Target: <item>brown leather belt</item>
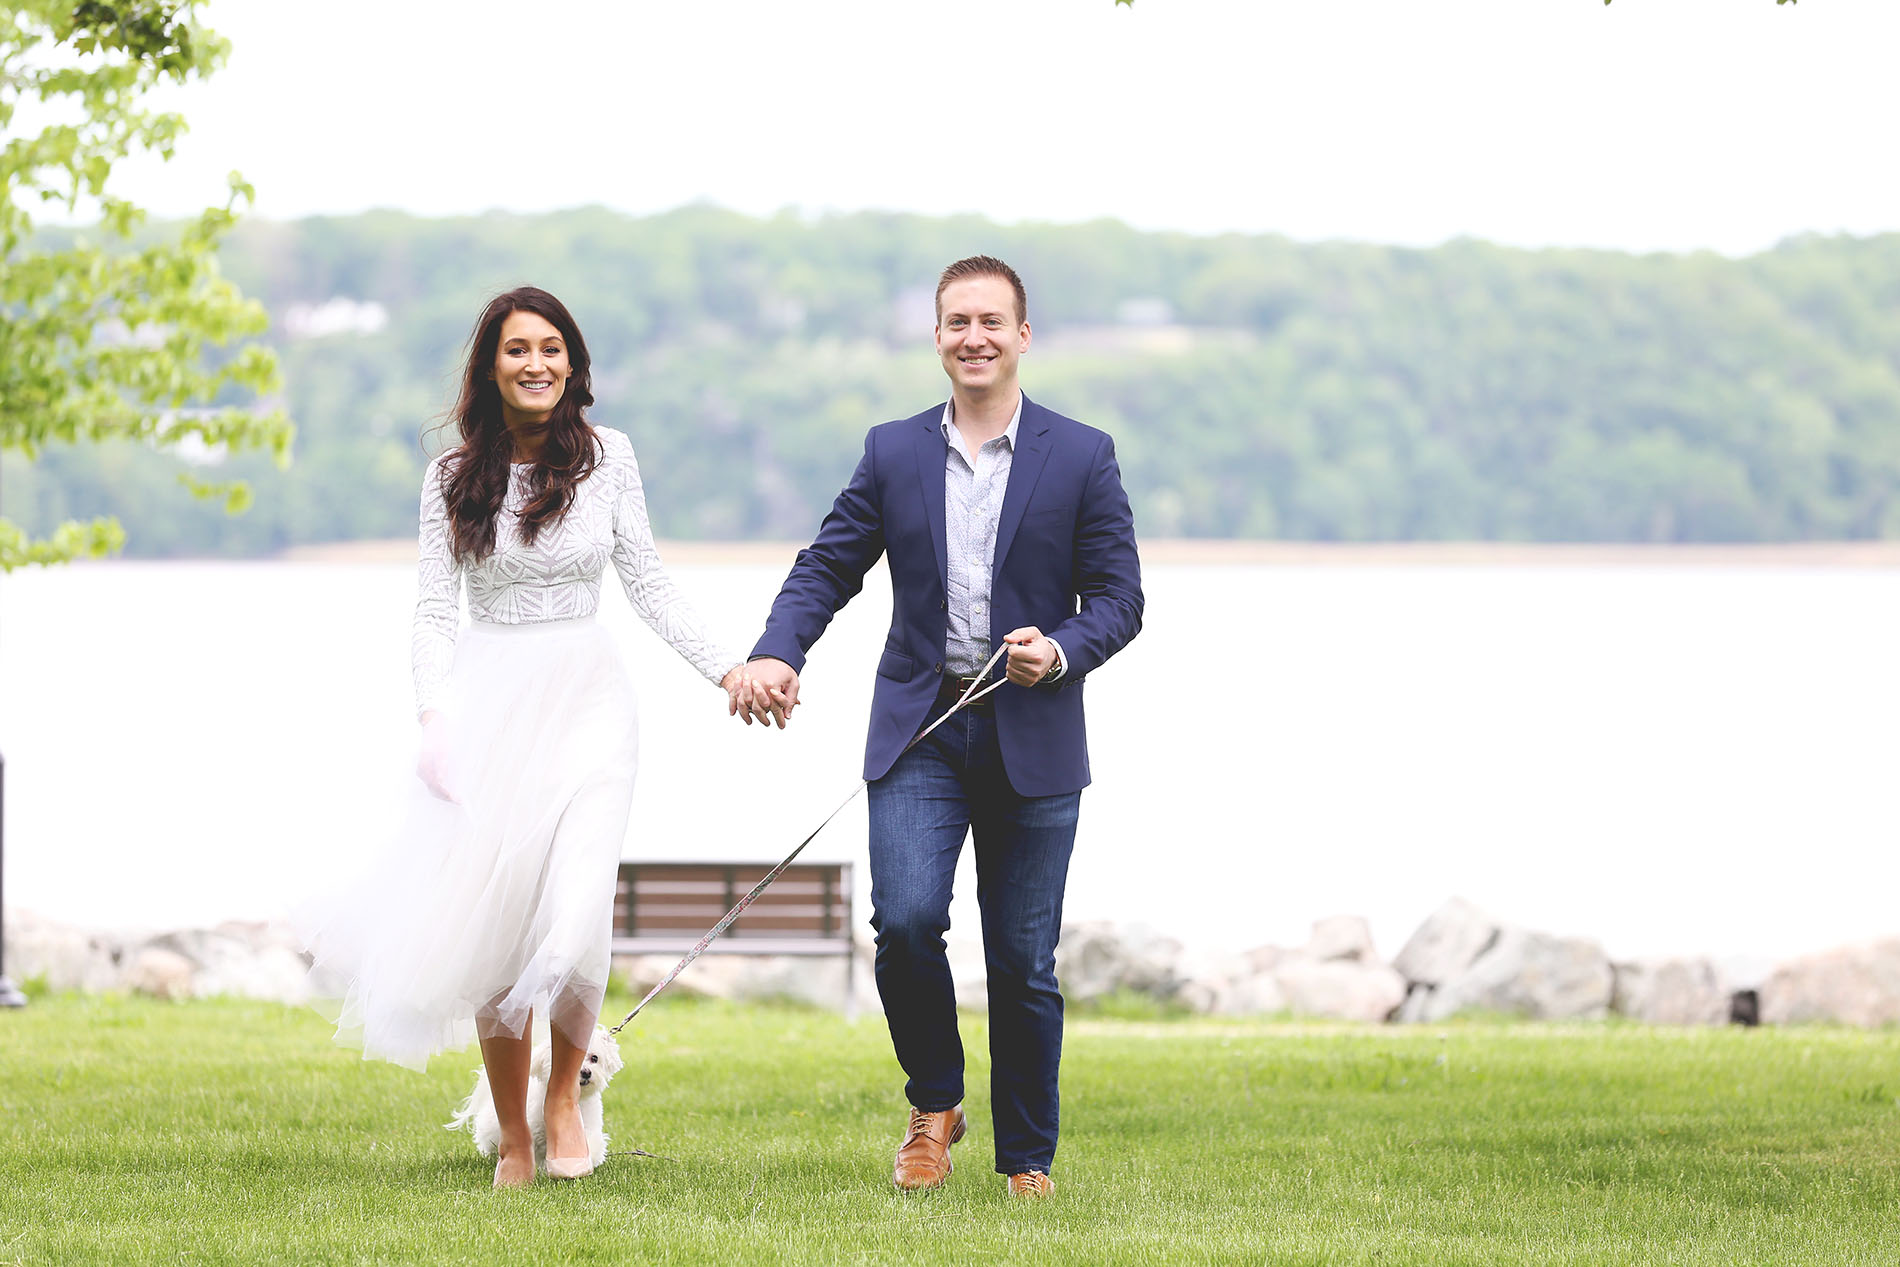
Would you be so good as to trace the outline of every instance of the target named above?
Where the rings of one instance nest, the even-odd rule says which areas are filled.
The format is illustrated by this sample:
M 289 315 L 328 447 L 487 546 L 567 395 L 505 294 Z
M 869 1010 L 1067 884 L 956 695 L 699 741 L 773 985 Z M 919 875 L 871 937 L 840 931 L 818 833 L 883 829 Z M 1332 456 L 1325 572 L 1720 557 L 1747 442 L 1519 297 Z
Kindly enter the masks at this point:
M 971 676 L 962 677 L 946 677 L 940 687 L 938 698 L 939 709 L 948 709 L 968 690 L 982 682 L 982 678 Z M 994 693 L 974 698 L 964 705 L 965 708 L 980 709 L 989 708 Z

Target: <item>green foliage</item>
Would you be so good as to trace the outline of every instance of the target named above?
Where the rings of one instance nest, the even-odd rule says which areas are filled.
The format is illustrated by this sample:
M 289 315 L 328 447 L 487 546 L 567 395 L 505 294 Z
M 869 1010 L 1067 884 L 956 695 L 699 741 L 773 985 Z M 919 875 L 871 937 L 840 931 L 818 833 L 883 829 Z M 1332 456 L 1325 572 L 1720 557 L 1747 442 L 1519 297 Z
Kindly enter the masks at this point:
M 139 232 L 145 213 L 107 190 L 112 165 L 136 151 L 151 150 L 168 159 L 185 126 L 181 116 L 142 109 L 138 101 L 150 88 L 208 75 L 224 62 L 228 45 L 191 19 L 196 0 L 169 4 L 143 0 L 79 3 L 27 0 L 0 13 L 0 123 L 9 136 L 0 156 L 0 338 L 10 353 L 0 364 L 0 449 L 32 461 L 53 445 L 191 446 L 207 455 L 261 449 L 284 461 L 292 430 L 283 412 L 258 413 L 230 402 L 234 391 L 269 392 L 279 386 L 271 351 L 251 343 L 211 365 L 207 352 L 263 331 L 266 313 L 221 275 L 215 249 L 253 191 L 233 172 L 227 200 L 162 238 Z M 45 536 L 36 537 L 0 518 L 0 569 L 111 552 L 125 540 L 118 520 L 102 512 L 86 520 L 27 516 Z M 97 209 L 98 225 L 83 234 L 35 233 L 33 204 Z M 228 512 L 248 505 L 249 492 L 239 481 L 199 479 L 187 472 L 183 481 L 199 497 L 218 498 Z M 21 133 L 13 125 L 22 118 L 40 129 Z
M 500 1263 L 522 1258 L 563 1263 L 1058 1263 L 1871 1264 L 1900 1262 L 1900 1105 L 1894 1093 L 1900 1034 L 1817 1029 L 1687 1030 L 1631 1026 L 1481 1025 L 1399 1028 L 1202 1021 L 1071 1021 L 1064 1046 L 1062 1128 L 1053 1201 L 1011 1205 L 992 1169 L 987 1034 L 981 1017 L 963 1017 L 970 1127 L 944 1189 L 901 1195 L 888 1180 L 904 1118 L 903 1079 L 880 1019 L 662 1000 L 621 1037 L 627 1064 L 603 1099 L 610 1151 L 638 1148 L 659 1157 L 614 1156 L 590 1179 L 496 1195 L 468 1137 L 439 1128 L 471 1087 L 476 1052 L 438 1059 L 426 1076 L 358 1059 L 313 1013 L 242 1001 L 167 1002 L 56 996 L 0 1020 L 0 1261 L 31 1263 Z
M 547 215 L 426 220 L 393 213 L 238 225 L 222 249 L 227 274 L 272 309 L 288 408 L 302 422 L 296 465 L 280 473 L 260 457 L 233 456 L 217 473 L 253 480 L 259 505 L 239 520 L 173 496 L 184 461 L 134 444 L 48 451 L 38 469 L 5 471 L 0 496 L 23 523 L 118 512 L 142 554 L 254 555 L 301 543 L 412 534 L 426 435 L 451 401 L 464 340 L 486 296 L 527 281 L 550 288 L 576 312 L 595 360 L 596 420 L 630 432 L 642 458 L 656 531 L 677 539 L 808 538 L 857 459 L 865 427 L 940 402 L 947 387 L 930 342 L 934 280 L 944 262 L 982 250 L 1007 258 L 1026 276 L 1034 341 L 1022 373 L 1033 398 L 1114 433 L 1140 531 L 1149 536 L 1370 540 L 1757 542 L 1900 537 L 1900 236 L 1794 239 L 1750 258 L 1502 248 L 1469 240 L 1423 250 L 1254 236 L 1143 233 L 1118 223 L 998 225 L 979 218 L 883 214 L 754 218 L 702 205 L 637 219 L 594 207 Z M 384 321 L 329 329 L 308 313 L 336 298 L 374 305 Z

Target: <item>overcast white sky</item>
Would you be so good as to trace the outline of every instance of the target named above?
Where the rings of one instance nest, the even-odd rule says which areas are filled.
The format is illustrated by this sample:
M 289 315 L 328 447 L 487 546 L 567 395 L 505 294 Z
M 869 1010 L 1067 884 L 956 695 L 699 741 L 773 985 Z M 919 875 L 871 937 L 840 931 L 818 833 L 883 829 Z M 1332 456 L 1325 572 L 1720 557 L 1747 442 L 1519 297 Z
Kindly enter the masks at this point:
M 193 126 L 174 163 L 128 166 L 118 191 L 168 214 L 217 201 L 227 169 L 240 169 L 259 189 L 258 213 L 275 218 L 389 206 L 423 214 L 543 210 L 595 203 L 642 214 L 701 199 L 750 212 L 882 209 L 977 212 L 1005 221 L 1119 218 L 1145 228 L 1255 231 L 1424 245 L 1467 234 L 1512 244 L 1751 252 L 1799 231 L 1870 233 L 1900 229 L 1900 165 L 1895 165 L 1900 0 L 1614 0 L 1287 0 L 1000 0 L 939 4 L 900 0 L 453 0 L 212 1 L 203 17 L 236 45 L 225 72 L 170 99 Z

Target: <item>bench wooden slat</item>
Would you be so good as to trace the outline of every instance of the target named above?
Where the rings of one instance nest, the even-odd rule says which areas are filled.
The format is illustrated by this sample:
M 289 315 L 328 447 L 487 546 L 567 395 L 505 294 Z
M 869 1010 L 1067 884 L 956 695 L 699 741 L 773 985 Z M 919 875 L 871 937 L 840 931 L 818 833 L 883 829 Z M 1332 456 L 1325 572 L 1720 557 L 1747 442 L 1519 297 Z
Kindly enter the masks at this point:
M 680 949 L 687 949 L 772 869 L 770 863 L 658 863 L 630 861 L 620 864 L 613 911 L 616 954 L 678 942 L 684 933 L 694 933 Z M 850 954 L 852 936 L 850 866 L 843 863 L 794 864 L 754 901 L 708 952 L 779 953 L 766 947 L 776 941 L 801 947 L 800 953 L 818 953 L 818 947 L 829 946 L 840 954 Z
M 700 906 L 642 906 L 633 912 L 633 927 L 640 930 L 660 922 L 683 928 L 695 922 L 702 929 L 710 929 L 729 908 L 708 904 Z M 785 927 L 807 923 L 818 925 L 836 922 L 836 912 L 827 906 L 775 906 L 764 911 L 753 906 L 732 927 L 742 924 L 753 929 Z
M 798 936 L 808 938 L 831 938 L 835 936 L 825 916 L 810 916 L 801 919 L 750 924 L 743 918 L 737 921 L 724 932 L 723 937 L 745 939 L 761 936 Z M 664 917 L 641 920 L 637 925 L 640 936 L 662 931 L 703 933 L 719 917 L 715 915 L 710 920 L 693 917 Z
M 836 941 L 814 938 L 751 938 L 729 952 L 756 955 L 778 955 L 808 957 L 842 957 Z M 612 953 L 616 955 L 650 954 L 659 955 L 682 955 L 698 943 L 696 934 L 684 936 L 658 936 L 635 938 L 616 938 L 612 944 Z M 716 940 L 714 948 L 721 944 Z
M 649 902 L 663 902 L 680 897 L 707 897 L 727 892 L 725 883 L 709 883 L 702 881 L 679 883 L 665 879 L 641 879 L 640 884 L 640 898 Z M 807 898 L 828 893 L 827 887 L 818 881 L 800 881 L 783 877 L 771 880 L 771 887 L 755 898 L 761 902 L 775 902 L 789 893 L 799 893 Z M 740 886 L 750 890 L 751 884 Z
M 661 906 L 671 904 L 699 904 L 709 902 L 723 902 L 725 895 L 723 887 L 676 888 L 669 890 L 659 890 L 642 882 L 638 893 L 641 906 Z M 754 907 L 801 902 L 829 904 L 832 897 L 824 887 L 815 885 L 795 886 L 780 892 L 776 883 L 754 899 Z M 749 886 L 743 886 L 736 900 Z

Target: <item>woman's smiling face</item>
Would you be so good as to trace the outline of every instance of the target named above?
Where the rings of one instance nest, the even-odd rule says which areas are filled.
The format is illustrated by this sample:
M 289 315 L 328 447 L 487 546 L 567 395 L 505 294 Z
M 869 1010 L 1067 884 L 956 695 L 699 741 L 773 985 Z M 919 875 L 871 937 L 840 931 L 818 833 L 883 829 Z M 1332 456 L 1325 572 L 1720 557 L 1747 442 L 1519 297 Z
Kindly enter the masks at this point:
M 501 400 L 504 422 L 511 426 L 526 423 L 545 422 L 564 393 L 566 382 L 572 371 L 565 342 L 556 326 L 537 313 L 515 310 L 504 319 L 492 373 Z

